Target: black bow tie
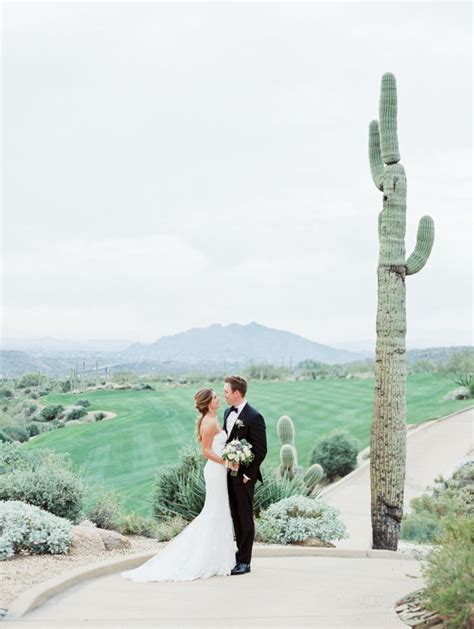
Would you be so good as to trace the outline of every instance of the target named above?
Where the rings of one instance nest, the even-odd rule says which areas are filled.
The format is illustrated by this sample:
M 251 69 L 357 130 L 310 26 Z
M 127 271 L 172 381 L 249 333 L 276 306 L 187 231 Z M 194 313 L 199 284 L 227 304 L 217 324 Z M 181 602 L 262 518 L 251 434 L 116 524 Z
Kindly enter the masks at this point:
M 231 406 L 230 408 L 230 412 L 234 411 L 234 412 L 238 414 L 238 408 L 234 406 Z

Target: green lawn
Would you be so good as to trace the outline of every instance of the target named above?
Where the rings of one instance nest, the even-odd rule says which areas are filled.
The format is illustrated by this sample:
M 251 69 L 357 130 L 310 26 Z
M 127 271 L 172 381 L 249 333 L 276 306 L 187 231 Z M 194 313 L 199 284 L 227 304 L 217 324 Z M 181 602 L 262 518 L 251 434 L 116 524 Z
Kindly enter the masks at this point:
M 83 466 L 91 491 L 90 498 L 104 490 L 119 490 L 128 508 L 143 513 L 149 513 L 151 509 L 151 493 L 154 477 L 159 466 L 174 461 L 180 446 L 192 442 L 196 414 L 193 407 L 193 397 L 196 387 L 173 387 L 157 383 L 155 391 L 99 391 L 76 395 L 52 395 L 41 399 L 43 403 L 71 404 L 78 398 L 87 398 L 93 405 L 87 410 L 103 410 L 117 412 L 117 418 L 96 423 L 67 427 L 44 434 L 25 444 L 27 448 L 47 447 L 59 452 L 68 452 L 75 463 Z M 293 418 L 296 428 L 296 441 L 300 464 L 307 465 L 313 444 L 318 437 L 337 427 L 345 428 L 360 440 L 362 449 L 369 445 L 373 380 L 349 380 L 335 379 L 306 382 L 252 382 L 248 397 L 249 401 L 262 412 L 266 420 L 269 450 L 267 460 L 274 465 L 278 463 L 279 445 L 276 433 L 276 423 L 279 416 L 287 413 Z M 473 401 L 442 402 L 443 395 L 456 386 L 451 382 L 426 373 L 409 376 L 407 389 L 408 407 L 407 423 L 418 424 L 430 419 L 440 417 L 471 405 Z

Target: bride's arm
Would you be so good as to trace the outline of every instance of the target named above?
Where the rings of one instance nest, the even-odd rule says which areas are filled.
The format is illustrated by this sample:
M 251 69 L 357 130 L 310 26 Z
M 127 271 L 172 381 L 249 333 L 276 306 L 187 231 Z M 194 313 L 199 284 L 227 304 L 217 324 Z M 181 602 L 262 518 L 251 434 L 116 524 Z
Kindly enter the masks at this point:
M 212 445 L 214 437 L 216 433 L 215 426 L 211 424 L 212 425 L 205 425 L 203 421 L 200 429 L 202 452 L 204 457 L 222 465 L 226 465 L 224 459 L 212 451 Z

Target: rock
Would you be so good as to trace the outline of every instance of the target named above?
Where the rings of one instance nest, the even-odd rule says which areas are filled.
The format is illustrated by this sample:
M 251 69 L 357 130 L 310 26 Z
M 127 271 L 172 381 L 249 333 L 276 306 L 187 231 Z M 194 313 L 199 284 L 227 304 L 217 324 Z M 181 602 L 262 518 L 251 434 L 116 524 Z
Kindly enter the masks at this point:
M 445 395 L 443 399 L 449 401 L 456 400 L 469 399 L 470 395 L 470 391 L 468 387 L 461 386 L 451 391 Z
M 73 542 L 70 549 L 70 554 L 94 554 L 105 550 L 106 548 L 101 536 L 97 531 L 99 530 L 94 527 L 77 525 L 72 528 Z
M 97 528 L 96 530 L 99 534 L 101 538 L 106 550 L 111 550 L 127 548 L 131 548 L 131 542 L 123 535 L 115 531 Z
M 335 545 L 329 542 L 326 542 L 320 539 L 315 537 L 316 538 L 309 538 L 303 541 L 297 542 L 293 542 L 293 544 L 301 546 L 322 547 L 328 547 L 335 548 Z

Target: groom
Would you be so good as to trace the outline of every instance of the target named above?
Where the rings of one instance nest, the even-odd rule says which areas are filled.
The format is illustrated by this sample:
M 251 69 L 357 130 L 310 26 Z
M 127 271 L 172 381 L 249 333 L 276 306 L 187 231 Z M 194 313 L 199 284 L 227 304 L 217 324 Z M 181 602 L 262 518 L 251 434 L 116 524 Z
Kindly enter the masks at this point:
M 232 576 L 249 573 L 254 536 L 253 503 L 254 489 L 257 480 L 263 481 L 260 471 L 260 466 L 267 454 L 266 428 L 263 416 L 255 409 L 248 404 L 245 398 L 247 390 L 247 382 L 244 378 L 235 375 L 225 378 L 224 397 L 227 403 L 232 405 L 224 411 L 224 429 L 227 433 L 227 443 L 235 439 L 246 439 L 252 446 L 252 451 L 255 458 L 247 467 L 240 466 L 237 476 L 228 475 L 228 489 L 230 506 L 234 527 L 237 546 L 236 564 L 231 572 Z

